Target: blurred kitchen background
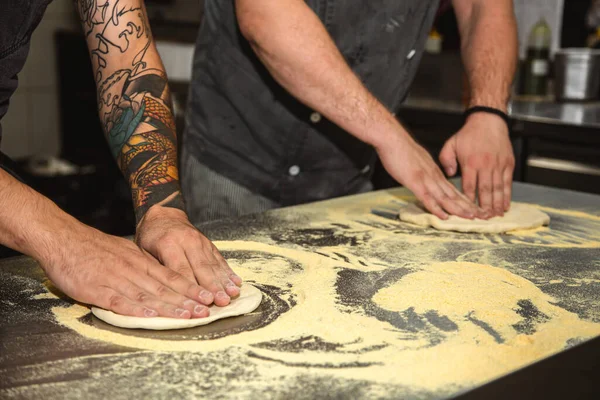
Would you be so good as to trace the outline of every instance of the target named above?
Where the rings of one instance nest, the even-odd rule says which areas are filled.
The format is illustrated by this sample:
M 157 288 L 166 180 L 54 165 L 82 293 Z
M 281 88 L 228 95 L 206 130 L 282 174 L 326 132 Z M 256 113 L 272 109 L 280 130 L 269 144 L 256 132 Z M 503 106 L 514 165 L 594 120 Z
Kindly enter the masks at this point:
M 129 191 L 108 150 L 96 113 L 95 89 L 86 47 L 70 0 L 53 0 L 32 39 L 30 56 L 20 78 L 20 84 L 3 123 L 2 151 L 15 160 L 18 168 L 30 184 L 80 220 L 111 234 L 128 235 L 134 232 L 134 220 Z M 515 180 L 600 194 L 600 57 L 591 50 L 565 51 L 561 48 L 600 48 L 600 6 L 593 10 L 594 0 L 514 0 L 518 19 L 521 63 L 511 106 L 513 144 L 517 157 Z M 425 56 L 409 96 L 396 114 L 421 143 L 437 155 L 445 140 L 461 126 L 467 90 L 459 54 L 460 43 L 455 16 L 451 8 L 442 10 L 430 35 Z M 152 28 L 171 82 L 179 131 L 183 129 L 183 118 L 195 39 L 202 19 L 202 0 L 146 0 Z M 380 167 L 373 178 L 378 189 L 393 186 L 393 182 Z

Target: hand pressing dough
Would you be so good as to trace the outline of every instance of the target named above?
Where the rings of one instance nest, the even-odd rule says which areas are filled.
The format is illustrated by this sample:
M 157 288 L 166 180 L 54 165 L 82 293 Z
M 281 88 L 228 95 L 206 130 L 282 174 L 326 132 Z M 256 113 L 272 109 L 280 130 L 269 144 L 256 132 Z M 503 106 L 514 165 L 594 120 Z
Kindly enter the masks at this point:
M 455 216 L 450 216 L 447 220 L 443 220 L 414 204 L 410 204 L 402 208 L 399 213 L 400 220 L 422 226 L 426 227 L 430 226 L 439 230 L 465 232 L 488 233 L 501 233 L 514 230 L 531 229 L 549 224 L 550 218 L 547 214 L 530 205 L 519 203 L 511 203 L 510 210 L 501 217 L 494 217 L 488 220 L 478 219 L 471 220 Z
M 181 329 L 205 325 L 220 319 L 246 314 L 255 310 L 260 304 L 262 300 L 262 292 L 255 287 L 248 284 L 244 284 L 241 288 L 239 297 L 232 300 L 230 304 L 224 307 L 219 307 L 215 305 L 210 306 L 210 315 L 205 318 L 181 319 L 162 317 L 145 318 L 120 315 L 100 308 L 92 307 L 92 313 L 100 319 L 112 325 L 124 328 L 158 330 L 162 330 Z

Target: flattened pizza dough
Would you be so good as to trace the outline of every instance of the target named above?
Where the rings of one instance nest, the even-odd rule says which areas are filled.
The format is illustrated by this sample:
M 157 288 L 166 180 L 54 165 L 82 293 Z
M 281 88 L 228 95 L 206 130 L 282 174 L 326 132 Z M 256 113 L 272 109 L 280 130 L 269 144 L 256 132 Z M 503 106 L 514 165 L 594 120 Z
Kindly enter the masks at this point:
M 126 316 L 117 314 L 100 308 L 92 307 L 92 313 L 98 318 L 112 325 L 124 328 L 158 330 L 184 329 L 208 324 L 217 320 L 234 316 L 238 316 L 252 312 L 259 306 L 262 300 L 262 292 L 252 285 L 247 284 L 243 284 L 238 298 L 232 300 L 228 306 L 220 307 L 214 305 L 210 307 L 210 315 L 205 318 L 181 319 L 161 317 L 147 318 Z
M 455 216 L 450 216 L 447 220 L 443 220 L 414 204 L 410 204 L 400 209 L 399 216 L 400 220 L 422 226 L 427 227 L 432 227 L 439 230 L 465 232 L 488 233 L 501 233 L 514 230 L 531 229 L 549 224 L 550 218 L 547 214 L 530 205 L 519 203 L 511 203 L 510 210 L 501 217 L 494 217 L 488 220 L 477 219 L 471 220 Z

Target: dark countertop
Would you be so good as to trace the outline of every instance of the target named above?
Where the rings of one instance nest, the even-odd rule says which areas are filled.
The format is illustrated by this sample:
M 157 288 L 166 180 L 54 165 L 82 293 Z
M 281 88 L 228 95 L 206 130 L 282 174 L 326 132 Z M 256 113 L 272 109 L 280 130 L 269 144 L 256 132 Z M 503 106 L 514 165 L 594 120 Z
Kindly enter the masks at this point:
M 509 113 L 511 117 L 518 121 L 522 121 L 571 126 L 600 129 L 600 102 L 580 103 L 568 103 L 536 102 L 532 101 L 516 100 L 511 103 L 509 107 Z M 409 97 L 400 109 L 412 109 L 438 111 L 460 114 L 464 111 L 464 105 L 459 101 L 445 101 L 428 98 L 413 98 Z
M 600 335 L 600 196 L 516 183 L 513 197 L 518 201 L 537 203 L 552 217 L 550 227 L 529 233 L 499 234 L 464 234 L 436 231 L 405 224 L 397 219 L 398 208 L 411 198 L 405 189 L 369 193 L 207 224 L 201 227 L 243 277 L 263 290 L 264 300 L 258 310 L 246 316 L 216 322 L 207 326 L 178 331 L 152 332 L 114 328 L 92 317 L 87 309 L 53 291 L 34 260 L 24 257 L 0 261 L 0 398 L 8 398 L 240 398 L 448 398 Z M 390 292 L 383 289 L 409 281 L 418 285 L 420 279 L 426 289 L 409 293 L 412 287 Z M 459 266 L 464 273 L 445 285 L 445 270 Z M 392 296 L 392 303 L 377 302 L 374 296 Z M 503 288 L 501 294 L 489 295 L 499 285 Z M 395 302 L 408 302 L 395 312 Z M 485 274 L 477 280 L 477 271 Z

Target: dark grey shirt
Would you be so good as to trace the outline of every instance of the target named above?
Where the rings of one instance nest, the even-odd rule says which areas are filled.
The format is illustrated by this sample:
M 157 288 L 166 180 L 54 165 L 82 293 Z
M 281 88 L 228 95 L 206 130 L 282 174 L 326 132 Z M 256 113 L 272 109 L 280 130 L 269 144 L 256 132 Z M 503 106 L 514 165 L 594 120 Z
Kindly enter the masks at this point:
M 24 66 L 28 54 L 31 35 L 39 23 L 47 6 L 53 0 L 0 0 L 0 121 L 7 112 L 10 98 L 17 88 L 18 84 L 18 74 Z M 0 124 L 0 139 L 2 134 L 2 128 Z
M 247 42 L 240 34 L 233 0 L 205 0 L 205 20 L 198 37 L 183 146 L 185 151 L 191 151 L 201 163 L 234 181 L 283 205 L 295 204 L 350 194 L 362 188 L 369 179 L 376 156 L 374 150 L 302 104 L 277 84 L 255 55 Z M 439 0 L 306 0 L 308 4 L 321 20 L 350 66 L 370 91 L 390 110 L 395 110 L 404 98 L 418 66 L 423 47 L 437 10 Z

